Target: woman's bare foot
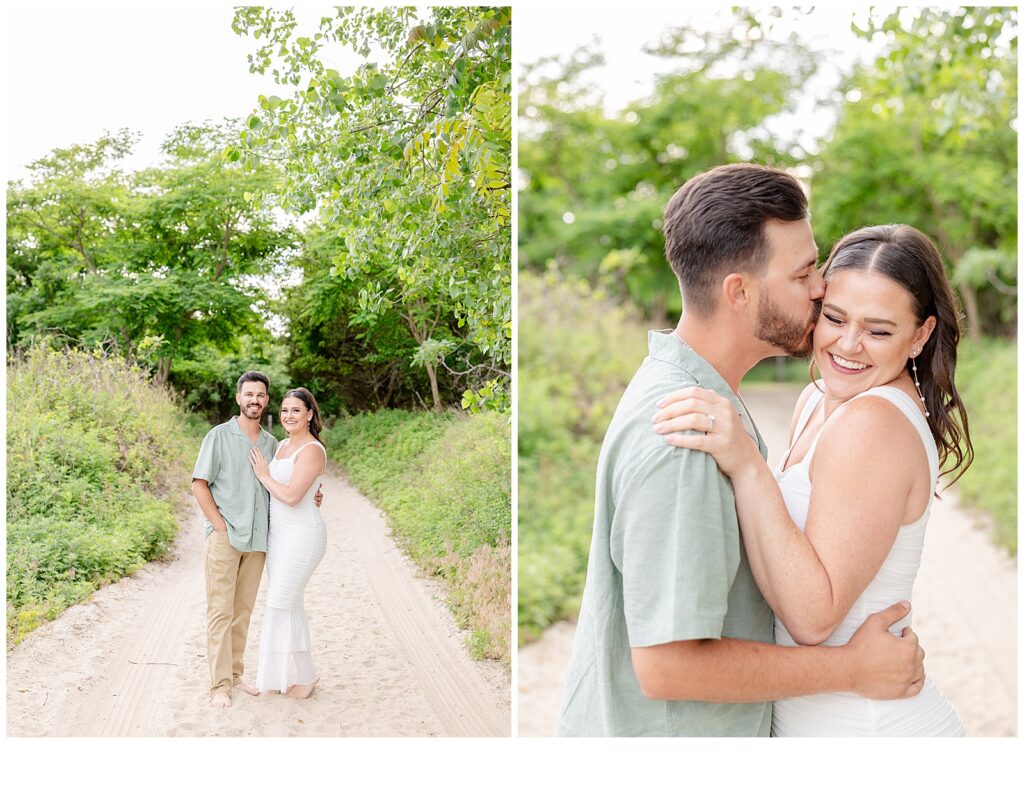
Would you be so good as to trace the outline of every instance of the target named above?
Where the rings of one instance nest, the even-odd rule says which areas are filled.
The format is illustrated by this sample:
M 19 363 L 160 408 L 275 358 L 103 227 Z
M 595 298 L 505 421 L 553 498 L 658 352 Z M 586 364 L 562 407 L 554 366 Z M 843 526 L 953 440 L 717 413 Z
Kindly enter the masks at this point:
M 313 682 L 308 684 L 294 685 L 288 689 L 287 696 L 296 699 L 306 699 L 311 695 L 319 681 L 319 676 Z
M 260 690 L 242 680 L 240 680 L 235 683 L 234 687 L 243 692 L 252 696 L 260 696 Z
M 231 700 L 228 694 L 223 692 L 217 692 L 212 695 L 210 701 L 211 706 L 219 707 L 223 708 L 231 706 Z

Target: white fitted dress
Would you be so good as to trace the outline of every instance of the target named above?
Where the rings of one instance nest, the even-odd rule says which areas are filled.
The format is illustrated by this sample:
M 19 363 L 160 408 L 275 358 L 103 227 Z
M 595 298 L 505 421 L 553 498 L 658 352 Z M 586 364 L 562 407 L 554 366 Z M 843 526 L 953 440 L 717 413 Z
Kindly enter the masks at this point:
M 910 699 L 872 700 L 853 693 L 830 693 L 774 701 L 772 736 L 963 736 L 965 730 L 952 706 L 927 676 L 922 692 Z M 834 632 L 822 645 L 837 646 L 845 644 L 869 615 L 884 609 L 901 600 L 911 600 L 913 586 L 920 563 L 926 528 L 938 476 L 938 457 L 936 447 L 925 419 L 914 399 L 895 387 L 882 386 L 867 390 L 853 399 L 868 395 L 882 397 L 897 406 L 918 431 L 926 450 L 933 487 L 932 496 L 922 516 L 913 523 L 900 527 L 892 548 L 880 569 Z M 789 450 L 774 473 L 794 524 L 804 530 L 812 491 L 808 471 L 820 433 L 803 459 L 783 472 L 782 467 L 789 457 Z M 802 411 L 792 439 L 797 439 L 822 399 L 822 392 L 814 391 Z M 775 622 L 776 644 L 789 646 L 797 645 L 777 616 Z M 890 629 L 897 636 L 912 621 L 909 615 Z M 880 443 L 878 453 L 884 456 L 884 445 Z
M 315 481 L 296 506 L 290 506 L 271 496 L 267 560 L 268 589 L 261 638 L 256 688 L 263 690 L 277 690 L 284 692 L 293 685 L 311 683 L 317 678 L 317 671 L 312 661 L 309 625 L 303 602 L 304 589 L 310 577 L 324 555 L 326 547 L 326 526 L 313 500 L 319 481 Z M 289 457 L 276 457 L 269 463 L 269 474 L 275 480 L 286 485 L 290 482 L 297 454 L 309 444 L 323 445 L 313 441 L 295 450 Z

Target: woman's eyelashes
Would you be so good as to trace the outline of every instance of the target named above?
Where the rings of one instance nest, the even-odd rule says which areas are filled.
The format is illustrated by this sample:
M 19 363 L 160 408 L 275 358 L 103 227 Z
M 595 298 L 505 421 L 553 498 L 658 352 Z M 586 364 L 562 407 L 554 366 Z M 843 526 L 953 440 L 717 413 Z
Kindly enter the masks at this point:
M 833 325 L 839 327 L 843 327 L 846 323 L 845 319 L 833 315 L 826 312 L 822 312 L 821 315 L 823 317 Z M 868 335 L 876 338 L 893 336 L 891 332 L 879 329 L 872 329 L 868 328 L 863 330 L 866 331 Z

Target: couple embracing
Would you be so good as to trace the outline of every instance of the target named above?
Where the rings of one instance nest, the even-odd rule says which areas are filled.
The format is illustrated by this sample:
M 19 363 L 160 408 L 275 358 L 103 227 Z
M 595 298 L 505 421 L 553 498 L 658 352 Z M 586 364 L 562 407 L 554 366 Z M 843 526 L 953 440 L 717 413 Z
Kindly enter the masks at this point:
M 927 236 L 905 225 L 856 229 L 836 243 L 820 272 L 803 189 L 788 173 L 749 163 L 715 168 L 686 182 L 667 204 L 664 221 L 666 255 L 680 283 L 685 312 L 674 330 L 649 334 L 649 354 L 628 386 L 610 423 L 598 464 L 594 529 L 583 598 L 557 731 L 562 735 L 747 736 L 964 735 L 957 713 L 923 670 L 924 653 L 911 627 L 909 602 L 940 473 L 963 472 L 973 459 L 966 414 L 954 383 L 960 317 L 940 256 Z M 782 354 L 812 357 L 821 374 L 800 395 L 790 428 L 790 446 L 773 473 L 766 464 L 766 447 L 739 393 L 740 380 L 760 360 Z
M 192 492 L 206 518 L 205 567 L 207 602 L 207 640 L 212 706 L 230 707 L 233 688 L 257 697 L 263 690 L 275 690 L 294 698 L 309 698 L 320 679 L 312 660 L 309 626 L 303 603 L 304 588 L 326 549 L 326 527 L 318 509 L 322 498 L 317 486 L 325 468 L 326 452 L 319 435 L 323 425 L 314 395 L 304 388 L 291 389 L 281 401 L 281 424 L 288 438 L 280 443 L 260 425 L 269 402 L 269 378 L 260 372 L 248 371 L 237 380 L 236 397 L 241 414 L 214 428 L 204 438 L 193 473 Z M 243 660 L 249 623 L 265 565 L 268 573 L 268 587 L 255 688 L 243 680 Z

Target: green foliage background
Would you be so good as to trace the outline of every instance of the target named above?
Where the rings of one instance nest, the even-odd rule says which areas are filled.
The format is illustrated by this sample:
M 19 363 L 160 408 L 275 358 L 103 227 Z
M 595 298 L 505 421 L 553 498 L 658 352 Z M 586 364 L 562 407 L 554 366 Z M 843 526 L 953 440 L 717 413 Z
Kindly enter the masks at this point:
M 555 620 L 574 617 L 580 604 L 590 543 L 596 466 L 601 441 L 622 392 L 646 354 L 646 329 L 637 312 L 589 288 L 581 279 L 562 279 L 554 272 L 540 276 L 522 272 L 518 285 L 519 324 L 518 469 L 518 558 L 519 640 L 528 641 Z
M 275 74 L 282 96 L 260 96 L 247 120 L 180 124 L 163 142 L 163 163 L 131 173 L 122 166 L 139 138 L 127 129 L 105 134 L 92 143 L 60 147 L 29 165 L 29 177 L 7 185 L 7 345 L 11 352 L 53 335 L 69 346 L 90 349 L 97 344 L 150 367 L 159 383 L 171 384 L 212 421 L 223 421 L 234 409 L 225 388 L 243 367 L 273 371 L 272 385 L 300 382 L 329 396 L 328 409 L 341 412 L 421 406 L 503 411 L 509 409 L 511 356 L 511 19 L 508 7 L 337 8 L 312 31 L 299 31 L 291 11 L 239 6 L 231 27 L 253 42 L 250 70 Z M 345 76 L 328 65 L 346 49 L 362 56 L 363 63 Z
M 37 346 L 11 363 L 7 375 L 7 642 L 18 643 L 26 633 L 106 583 L 130 573 L 165 550 L 178 532 L 175 511 L 188 479 L 187 467 L 207 426 L 189 421 L 180 403 L 167 389 L 151 385 L 145 372 L 119 358 L 83 351 L 59 351 Z
M 1016 556 L 1018 545 L 1017 531 L 1018 523 L 1017 345 L 1002 340 L 986 339 L 980 343 L 966 342 L 961 345 L 956 379 L 957 385 L 968 411 L 975 461 L 954 487 L 965 502 L 987 511 L 995 519 L 997 543 Z
M 814 231 L 823 257 L 845 232 L 864 225 L 908 222 L 936 239 L 967 310 L 967 331 L 976 341 L 984 335 L 1011 336 L 1016 328 L 1017 216 L 1017 12 L 1014 8 L 973 7 L 871 13 L 864 29 L 853 28 L 874 54 L 845 73 L 837 90 L 821 98 L 816 112 L 833 114 L 836 123 L 812 143 L 800 136 L 802 120 L 795 112 L 809 79 L 829 58 L 814 41 L 772 33 L 782 17 L 798 30 L 802 9 L 723 10 L 720 23 L 698 28 L 685 24 L 660 32 L 653 30 L 646 51 L 662 60 L 650 94 L 615 111 L 604 110 L 600 88 L 590 81 L 591 69 L 604 61 L 594 46 L 524 66 L 520 88 L 520 136 L 519 269 L 542 272 L 551 264 L 638 306 L 657 325 L 673 325 L 681 310 L 678 289 L 665 260 L 660 229 L 662 209 L 673 192 L 691 176 L 723 163 L 750 160 L 793 170 L 810 188 Z

